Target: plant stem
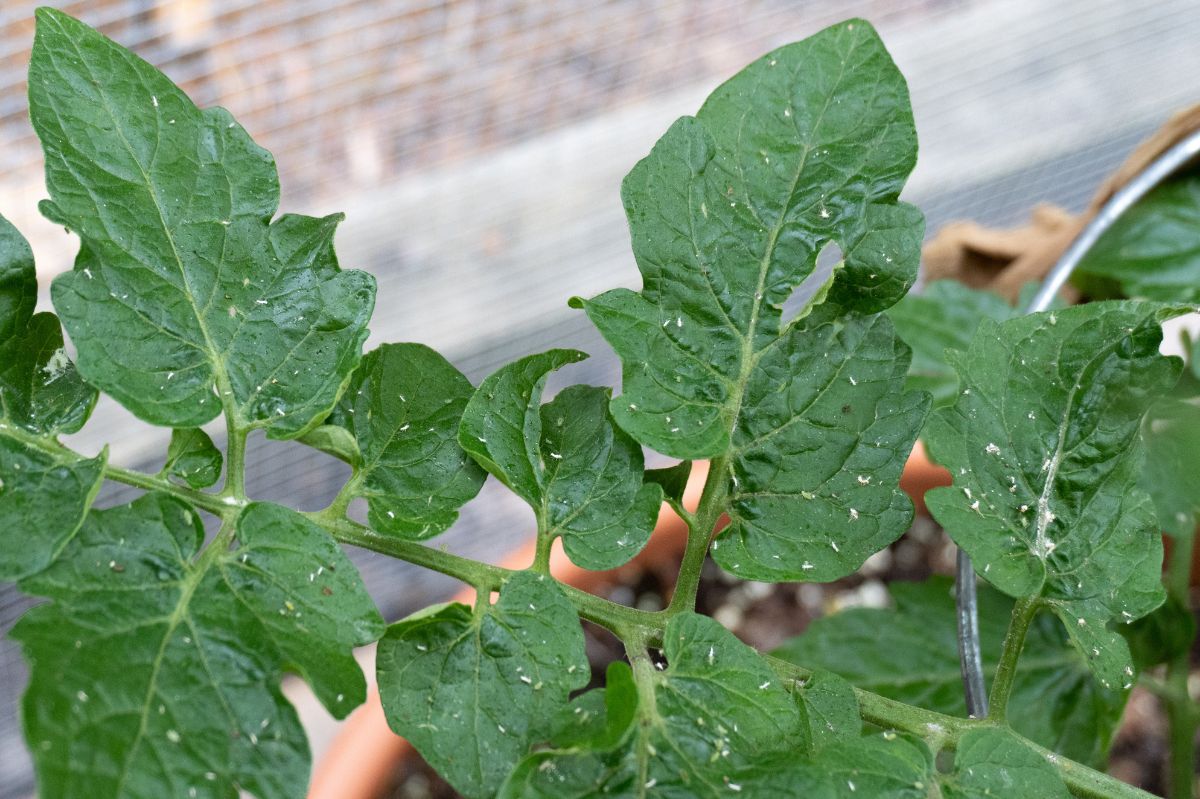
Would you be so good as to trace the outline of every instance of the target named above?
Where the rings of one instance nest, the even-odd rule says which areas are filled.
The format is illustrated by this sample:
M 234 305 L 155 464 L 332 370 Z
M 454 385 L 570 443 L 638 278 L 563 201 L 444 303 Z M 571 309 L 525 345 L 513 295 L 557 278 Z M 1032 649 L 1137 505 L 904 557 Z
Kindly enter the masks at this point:
M 1191 700 L 1188 687 L 1191 665 L 1190 658 L 1191 642 L 1167 664 L 1166 688 L 1173 696 L 1172 701 L 1162 701 L 1168 720 L 1169 765 L 1167 785 L 1169 799 L 1192 799 L 1195 794 L 1195 738 L 1197 730 L 1197 720 L 1194 704 Z M 1174 536 L 1172 552 L 1168 561 L 1165 579 L 1167 590 L 1172 599 L 1190 612 L 1190 581 L 1195 535 Z
M 890 699 L 859 688 L 854 688 L 863 720 L 884 729 L 912 733 L 928 741 L 936 740 L 943 746 L 953 749 L 967 732 L 977 729 L 999 727 L 1011 732 L 1027 746 L 1041 755 L 1055 768 L 1074 796 L 1090 799 L 1156 799 L 1153 795 L 1084 765 L 1059 755 L 1032 742 L 992 719 L 965 719 L 931 711 Z M 811 677 L 812 671 L 803 667 L 768 655 L 763 656 L 784 680 L 804 681 Z
M 988 718 L 998 722 L 1005 722 L 1008 703 L 1016 673 L 1019 659 L 1030 624 L 1041 606 L 1040 600 L 1032 597 L 1018 600 L 1013 610 L 1009 627 L 1004 640 L 1000 658 L 994 678 L 989 700 L 990 709 Z
M 245 492 L 245 458 L 248 430 L 238 426 L 232 415 L 227 412 L 226 478 L 221 496 L 243 502 L 246 500 Z
M 537 515 L 537 524 L 538 528 L 534 561 L 531 566 L 532 570 L 546 575 L 550 575 L 550 563 L 552 546 L 555 537 L 546 531 L 545 518 L 545 509 Z
M 694 610 L 703 566 L 714 529 L 724 509 L 724 505 L 728 492 L 728 458 L 719 456 L 711 461 L 704 488 L 695 514 L 688 518 L 688 538 L 679 573 L 671 601 L 665 612 L 669 616 L 685 611 Z
M 107 479 L 151 491 L 158 491 L 172 494 L 215 515 L 224 516 L 233 506 L 223 500 L 220 495 L 200 491 L 173 483 L 166 478 L 105 463 L 103 476 Z M 2 426 L 5 436 L 16 440 L 22 444 L 42 451 L 59 458 L 80 459 L 85 457 L 50 437 L 34 435 L 14 426 Z
M 150 491 L 158 491 L 172 494 L 202 509 L 219 516 L 223 516 L 233 508 L 240 507 L 240 503 L 236 505 L 229 504 L 219 495 L 200 491 L 173 483 L 164 478 L 108 464 L 104 468 L 105 477 L 111 480 Z
M 418 543 L 379 534 L 352 520 L 332 518 L 324 512 L 304 514 L 323 527 L 338 541 L 388 555 L 458 579 L 482 591 L 498 590 L 513 571 L 459 556 Z M 659 642 L 665 621 L 663 612 L 654 613 L 624 606 L 567 585 L 559 585 L 583 618 L 603 626 L 623 637 L 637 635 L 649 643 Z

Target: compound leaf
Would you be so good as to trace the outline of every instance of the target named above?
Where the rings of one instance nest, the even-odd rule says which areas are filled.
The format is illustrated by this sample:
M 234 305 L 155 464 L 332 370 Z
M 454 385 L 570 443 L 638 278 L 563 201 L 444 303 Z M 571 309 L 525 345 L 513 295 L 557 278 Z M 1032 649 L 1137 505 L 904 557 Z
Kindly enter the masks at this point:
M 295 438 L 327 415 L 359 357 L 374 299 L 374 279 L 362 271 L 341 272 L 331 245 L 339 215 L 322 219 L 288 215 L 271 221 L 278 207 L 279 185 L 273 159 L 222 109 L 199 110 L 167 77 L 135 55 L 59 11 L 40 8 L 29 76 L 31 119 L 44 148 L 49 194 L 42 212 L 79 235 L 82 244 L 74 270 L 55 279 L 51 297 L 78 350 L 79 372 L 147 422 L 181 428 L 201 426 L 226 408 L 244 426 L 266 427 L 271 438 Z
M 664 494 L 657 482 L 644 482 L 642 450 L 632 438 L 614 425 L 608 411 L 609 390 L 587 386 L 571 386 L 543 406 L 540 401 L 548 373 L 587 356 L 572 350 L 553 350 L 516 360 L 485 379 L 464 412 L 459 442 L 487 469 L 529 503 L 537 516 L 540 535 L 552 538 L 561 537 L 567 553 L 577 565 L 592 569 L 611 569 L 628 561 L 645 545 L 654 527 Z
M 915 277 L 924 222 L 919 212 L 895 199 L 915 161 L 916 141 L 905 83 L 870 25 L 856 19 L 770 53 L 717 89 L 697 114 L 677 121 L 627 177 L 622 192 L 643 285 L 640 293 L 620 288 L 587 301 L 575 299 L 623 360 L 623 394 L 610 403 L 615 421 L 642 444 L 679 459 L 718 458 L 733 486 L 733 522 L 716 555 L 722 566 L 746 578 L 765 580 L 828 580 L 844 575 L 906 528 L 911 510 L 894 485 L 925 413 L 926 398 L 901 392 L 908 355 L 887 322 L 873 316 L 903 296 Z M 826 311 L 784 320 L 783 303 L 813 273 L 819 251 L 836 242 L 845 256 L 830 285 L 816 294 Z M 809 506 L 795 477 L 814 468 L 827 477 L 838 473 L 854 497 L 830 495 Z M 810 439 L 819 427 L 829 442 L 814 453 Z
M 831 669 L 858 687 L 903 702 L 950 715 L 966 716 L 957 650 L 955 606 L 951 579 L 936 577 L 921 583 L 893 583 L 890 587 L 896 609 L 850 609 L 814 621 L 804 633 L 785 644 L 773 654 L 804 667 Z M 1128 696 L 1123 690 L 1103 689 L 1093 677 L 1086 659 L 1070 644 L 1060 624 L 1048 614 L 1034 619 L 1028 633 L 1008 709 L 1008 721 L 1016 731 L 1041 745 L 1077 761 L 1102 768 Z M 981 585 L 979 594 L 981 641 L 985 676 L 990 681 L 997 667 L 1013 601 L 996 591 Z
M 554 582 L 542 575 L 522 571 L 509 578 L 501 588 L 499 602 L 472 610 L 456 603 L 418 614 L 392 626 L 378 645 L 377 663 L 381 697 L 390 726 L 418 749 L 424 758 L 460 792 L 469 797 L 491 797 L 520 758 L 552 731 L 556 710 L 566 704 L 569 693 L 586 685 L 590 673 L 584 651 L 583 635 L 575 609 Z
M 304 794 L 309 769 L 307 740 L 295 714 L 275 683 L 285 668 L 304 675 L 330 712 L 341 718 L 365 699 L 365 681 L 350 649 L 378 638 L 384 626 L 352 565 L 325 532 L 293 511 L 275 505 L 253 504 L 244 509 L 237 526 L 238 547 L 196 555 L 205 534 L 196 513 L 183 503 L 161 494 L 149 494 L 126 506 L 93 512 L 58 561 L 44 572 L 21 583 L 25 590 L 55 600 L 30 611 L 13 630 L 33 667 L 24 703 L 25 725 L 39 777 L 40 795 L 49 799 L 100 795 L 150 799 L 171 795 L 226 799 L 240 788 L 262 799 L 293 799 Z
M 311 442 L 350 458 L 356 469 L 349 494 L 367 499 L 371 525 L 378 531 L 397 534 L 410 539 L 426 539 L 446 530 L 457 518 L 459 508 L 478 493 L 486 475 L 458 444 L 457 435 L 462 413 L 474 390 L 469 381 L 441 355 L 421 344 L 385 344 L 365 356 L 331 417 L 332 425 L 325 425 L 308 434 Z M 347 430 L 354 438 L 354 447 L 332 431 Z
M 94 406 L 98 392 L 83 382 L 65 353 L 61 327 L 52 313 L 33 314 L 37 291 L 33 255 L 25 238 L 6 220 L 0 216 L 0 580 L 13 580 L 36 572 L 47 566 L 79 527 L 101 483 L 106 454 L 90 459 L 80 458 L 57 444 L 56 435 L 80 430 Z
M 960 375 L 961 391 L 955 405 L 934 415 L 926 432 L 932 456 L 952 471 L 956 485 L 931 491 L 925 499 L 934 516 L 973 559 L 979 574 L 1013 597 L 1043 596 L 1067 623 L 1068 631 L 1105 685 L 1125 685 L 1133 671 L 1123 639 L 1105 628 L 1110 620 L 1132 621 L 1156 608 L 1164 598 L 1161 581 L 1162 545 L 1151 500 L 1137 485 L 1143 462 L 1139 434 L 1146 408 L 1173 385 L 1180 372 L 1180 361 L 1159 355 L 1162 321 L 1185 310 L 1138 302 L 1102 302 L 1000 322 L 983 321 L 966 353 L 953 353 L 950 361 Z
M 213 485 L 219 479 L 223 462 L 222 455 L 206 432 L 198 428 L 174 429 L 169 445 L 166 462 L 163 471 L 182 480 L 193 488 L 203 488 Z

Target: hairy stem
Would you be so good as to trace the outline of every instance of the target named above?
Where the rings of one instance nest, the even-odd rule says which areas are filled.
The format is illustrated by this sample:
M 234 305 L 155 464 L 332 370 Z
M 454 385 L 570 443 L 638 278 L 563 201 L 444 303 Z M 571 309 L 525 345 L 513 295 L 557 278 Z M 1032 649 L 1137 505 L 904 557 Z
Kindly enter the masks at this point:
M 223 497 L 243 502 L 246 498 L 245 489 L 245 456 L 248 431 L 238 426 L 233 417 L 227 413 L 226 479 L 222 493 Z
M 694 610 L 702 570 L 714 529 L 723 511 L 728 492 L 728 459 L 720 456 L 711 461 L 705 485 L 695 514 L 684 518 L 688 523 L 688 538 L 675 588 L 666 613 L 672 615 L 684 611 Z
M 1002 649 L 989 698 L 989 719 L 999 722 L 1005 722 L 1008 703 L 1016 674 L 1019 659 L 1030 624 L 1041 606 L 1040 600 L 1033 598 L 1025 598 L 1018 600 L 1013 610 L 1009 627 L 1004 640 Z
M 304 514 L 323 527 L 336 539 L 342 543 L 360 547 L 403 560 L 455 578 L 482 591 L 498 590 L 513 571 L 463 557 L 418 543 L 380 534 L 354 521 L 342 518 L 332 518 L 325 512 Z M 582 618 L 605 627 L 623 638 L 638 636 L 650 644 L 661 641 L 661 632 L 665 624 L 664 612 L 654 613 L 624 606 L 567 585 L 560 585 Z
M 548 575 L 550 574 L 550 563 L 552 547 L 555 537 L 545 531 L 544 514 L 538 514 L 538 529 L 535 554 L 532 570 Z
M 1195 794 L 1195 738 L 1197 730 L 1197 718 L 1194 705 L 1190 698 L 1188 683 L 1191 667 L 1190 644 L 1167 664 L 1166 688 L 1174 698 L 1163 702 L 1168 722 L 1169 764 L 1167 786 L 1169 799 L 1192 799 Z M 1194 541 L 1194 535 L 1175 536 L 1165 576 L 1167 590 L 1172 599 L 1190 612 L 1190 582 Z
M 224 517 L 230 510 L 239 508 L 245 501 L 240 500 L 230 503 L 217 494 L 207 493 L 173 483 L 166 478 L 105 463 L 103 475 L 106 479 L 151 491 L 170 493 L 208 512 Z M 15 426 L 3 426 L 5 435 L 25 445 L 58 457 L 82 458 L 85 457 L 53 438 L 31 434 Z
M 231 508 L 239 509 L 243 502 L 228 503 L 219 495 L 200 491 L 176 484 L 165 478 L 108 464 L 103 471 L 106 479 L 147 490 L 169 493 L 215 515 L 223 516 L 229 512 Z

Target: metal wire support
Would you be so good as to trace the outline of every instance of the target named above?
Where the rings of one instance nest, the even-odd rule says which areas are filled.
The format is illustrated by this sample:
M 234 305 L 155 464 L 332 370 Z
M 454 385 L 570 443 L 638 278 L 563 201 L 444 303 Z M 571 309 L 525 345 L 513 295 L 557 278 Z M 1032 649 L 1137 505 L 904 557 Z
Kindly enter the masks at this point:
M 1190 134 L 1162 154 L 1113 195 L 1074 240 L 1045 278 L 1039 290 L 1024 310 L 1026 314 L 1047 310 L 1078 264 L 1106 230 L 1125 212 L 1152 189 L 1172 175 L 1197 161 L 1200 151 L 1200 130 Z M 982 718 L 988 714 L 988 702 L 982 664 L 978 622 L 978 606 L 975 574 L 969 555 L 959 549 L 956 573 L 956 596 L 959 658 L 968 710 L 971 717 Z

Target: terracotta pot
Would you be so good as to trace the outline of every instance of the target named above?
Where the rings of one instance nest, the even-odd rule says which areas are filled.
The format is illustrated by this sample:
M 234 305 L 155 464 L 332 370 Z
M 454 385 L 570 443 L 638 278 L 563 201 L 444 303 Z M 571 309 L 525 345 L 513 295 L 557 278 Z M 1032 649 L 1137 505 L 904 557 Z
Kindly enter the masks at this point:
M 397 763 L 412 752 L 410 745 L 390 730 L 382 710 L 377 688 L 373 687 L 365 704 L 350 716 L 327 753 L 316 765 L 308 799 L 376 799 L 386 788 L 394 773 Z M 588 571 L 574 566 L 557 545 L 551 560 L 551 573 L 560 581 L 594 593 L 601 592 L 611 585 L 623 583 L 645 570 L 675 569 L 686 542 L 687 530 L 683 521 L 664 504 L 650 542 L 630 563 L 617 569 L 603 572 Z M 900 482 L 901 487 L 912 497 L 918 513 L 925 513 L 923 494 L 932 487 L 951 484 L 950 473 L 930 462 L 919 442 L 907 463 Z M 695 510 L 707 472 L 707 463 L 696 463 L 683 499 L 686 508 Z M 499 565 L 515 569 L 526 568 L 533 560 L 535 546 L 531 543 L 511 554 Z M 467 588 L 453 599 L 469 604 L 475 600 L 475 590 Z

